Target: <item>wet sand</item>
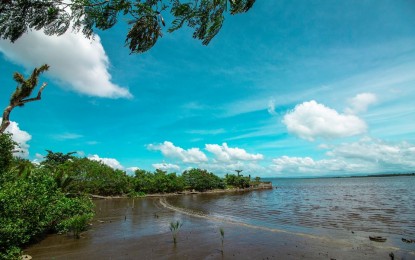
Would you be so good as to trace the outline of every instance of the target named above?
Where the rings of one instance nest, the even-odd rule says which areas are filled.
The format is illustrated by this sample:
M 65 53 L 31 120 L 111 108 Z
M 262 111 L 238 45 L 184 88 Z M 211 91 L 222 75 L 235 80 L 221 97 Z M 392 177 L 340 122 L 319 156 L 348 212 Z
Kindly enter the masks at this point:
M 139 199 L 124 199 L 96 200 L 96 216 L 90 229 L 82 234 L 79 240 L 67 235 L 50 235 L 40 242 L 24 250 L 24 254 L 29 254 L 35 259 L 392 259 L 388 256 L 392 251 L 397 259 L 415 259 L 415 253 L 392 247 L 388 244 L 375 242 L 353 235 L 347 240 L 334 240 L 327 237 L 292 233 L 276 230 L 269 230 L 259 227 L 232 222 L 224 222 L 218 219 L 194 215 L 187 212 L 181 212 L 159 198 L 143 198 Z M 182 221 L 183 225 L 177 236 L 178 242 L 174 245 L 169 228 L 169 223 L 176 220 Z M 223 227 L 225 234 L 223 254 L 221 250 L 221 237 L 218 229 Z

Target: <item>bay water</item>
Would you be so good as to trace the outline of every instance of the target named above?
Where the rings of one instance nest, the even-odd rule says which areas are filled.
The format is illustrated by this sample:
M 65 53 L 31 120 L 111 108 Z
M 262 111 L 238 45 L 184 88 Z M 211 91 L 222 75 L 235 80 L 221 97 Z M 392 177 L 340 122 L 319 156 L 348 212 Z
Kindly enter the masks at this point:
M 336 239 L 366 239 L 370 236 L 381 236 L 388 239 L 388 244 L 409 250 L 415 250 L 415 243 L 409 244 L 403 242 L 401 238 L 410 239 L 415 239 L 415 176 L 399 176 L 397 177 L 326 178 L 308 179 L 270 179 L 274 188 L 270 190 L 262 190 L 250 192 L 240 192 L 168 197 L 169 204 L 186 211 L 225 221 L 249 225 L 272 230 L 329 237 Z

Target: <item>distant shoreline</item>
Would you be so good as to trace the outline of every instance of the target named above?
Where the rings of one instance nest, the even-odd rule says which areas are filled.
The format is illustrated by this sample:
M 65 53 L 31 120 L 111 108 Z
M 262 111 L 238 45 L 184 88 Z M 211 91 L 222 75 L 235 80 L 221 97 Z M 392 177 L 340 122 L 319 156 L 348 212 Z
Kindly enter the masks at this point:
M 362 178 L 379 177 L 394 177 L 411 176 L 415 176 L 415 173 L 397 173 L 395 174 L 380 174 L 366 175 L 362 175 L 346 176 L 330 177 L 333 178 Z
M 287 179 L 331 179 L 336 178 L 334 179 L 343 178 L 361 178 L 380 177 L 400 177 L 411 176 L 415 176 L 415 173 L 396 173 L 388 174 L 384 173 L 386 174 L 371 174 L 363 175 L 337 176 L 308 176 L 288 177 L 264 177 L 263 179 L 268 181 L 274 179 L 280 179 L 278 180 Z

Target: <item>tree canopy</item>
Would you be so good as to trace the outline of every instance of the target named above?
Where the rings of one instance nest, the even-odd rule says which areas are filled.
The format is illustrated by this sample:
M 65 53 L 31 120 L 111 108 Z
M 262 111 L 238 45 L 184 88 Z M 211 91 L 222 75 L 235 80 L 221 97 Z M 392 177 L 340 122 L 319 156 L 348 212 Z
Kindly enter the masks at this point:
M 95 29 L 104 30 L 111 28 L 118 22 L 120 17 L 126 17 L 130 27 L 125 41 L 132 53 L 139 53 L 144 52 L 152 48 L 162 34 L 162 29 L 166 24 L 163 14 L 172 18 L 170 26 L 167 31 L 172 32 L 186 25 L 194 30 L 193 37 L 202 41 L 202 44 L 207 45 L 220 30 L 225 19 L 225 13 L 235 14 L 247 12 L 254 4 L 256 0 L 195 0 L 189 1 L 169 0 L 39 0 L 2 0 L 0 8 L 0 37 L 14 42 L 30 29 L 38 30 L 43 29 L 47 35 L 62 35 L 71 27 L 77 31 L 82 31 L 86 37 L 92 37 Z

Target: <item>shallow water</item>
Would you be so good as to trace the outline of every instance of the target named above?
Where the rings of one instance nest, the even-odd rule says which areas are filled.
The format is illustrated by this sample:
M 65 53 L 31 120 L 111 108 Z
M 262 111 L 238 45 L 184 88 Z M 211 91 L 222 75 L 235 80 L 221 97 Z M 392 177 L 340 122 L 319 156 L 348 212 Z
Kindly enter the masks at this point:
M 207 194 L 188 196 L 168 197 L 167 202 L 175 207 L 220 219 L 243 223 L 273 229 L 279 229 L 308 234 L 329 236 L 338 239 L 348 239 L 351 235 L 367 239 L 368 235 L 381 235 L 388 238 L 388 244 L 409 249 L 414 249 L 414 244 L 406 245 L 401 241 L 401 237 L 415 239 L 415 177 L 408 177 L 339 178 L 311 179 L 272 179 L 273 185 L 278 189 L 249 192 L 240 192 L 221 194 Z

